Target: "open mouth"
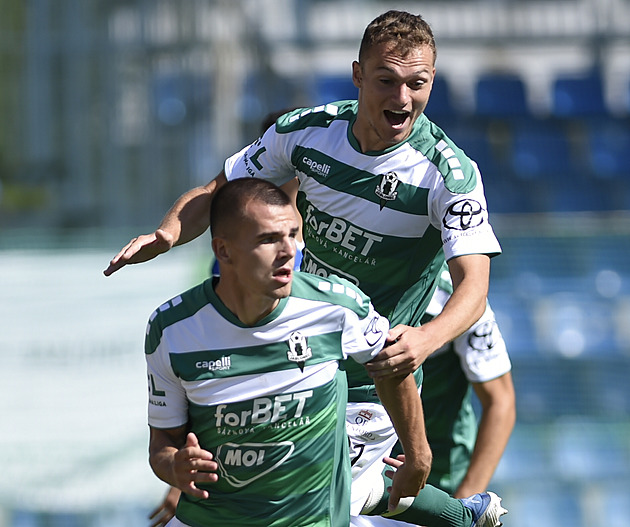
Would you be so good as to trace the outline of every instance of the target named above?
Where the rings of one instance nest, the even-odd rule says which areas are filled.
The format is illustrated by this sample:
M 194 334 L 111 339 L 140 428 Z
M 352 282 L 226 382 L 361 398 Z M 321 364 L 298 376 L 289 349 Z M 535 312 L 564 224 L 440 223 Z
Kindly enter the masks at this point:
M 291 279 L 292 275 L 292 269 L 290 268 L 281 268 L 279 269 L 273 273 L 274 278 L 275 278 L 282 281 L 287 281 Z
M 385 110 L 384 112 L 385 116 L 389 123 L 393 126 L 401 126 L 406 121 L 409 116 L 409 112 L 405 111 L 401 111 Z

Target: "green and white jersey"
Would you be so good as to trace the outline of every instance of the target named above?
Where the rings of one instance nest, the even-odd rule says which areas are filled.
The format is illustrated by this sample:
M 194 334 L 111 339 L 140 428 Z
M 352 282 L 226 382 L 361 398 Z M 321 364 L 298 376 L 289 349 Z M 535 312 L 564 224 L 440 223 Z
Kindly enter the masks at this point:
M 382 348 L 389 328 L 388 321 L 376 313 L 367 297 L 345 280 L 295 273 L 290 296 L 282 300 L 275 310 L 253 327 L 244 325 L 223 304 L 214 292 L 213 281 L 209 280 L 162 305 L 151 317 L 148 325 L 145 348 L 149 387 L 148 421 L 151 427 L 166 429 L 187 425 L 198 437 L 201 447 L 212 452 L 219 465 L 219 482 L 205 486 L 211 495 L 208 500 L 198 500 L 184 494 L 177 508 L 177 518 L 191 526 L 281 526 L 347 526 L 349 522 L 350 466 L 345 425 L 347 385 L 338 361 L 350 357 L 361 363 L 367 362 Z
M 444 259 L 470 254 L 498 254 L 501 250 L 489 222 L 481 179 L 477 166 L 435 125 L 423 115 L 416 121 L 413 132 L 407 141 L 383 151 L 362 153 L 352 132 L 357 110 L 357 101 L 342 101 L 314 108 L 300 109 L 282 116 L 261 138 L 226 161 L 225 172 L 228 179 L 249 176 L 269 179 L 280 186 L 296 176 L 299 180 L 298 207 L 303 219 L 305 248 L 302 270 L 325 276 L 332 274 L 342 276 L 358 286 L 369 296 L 379 312 L 395 324 L 418 325 L 432 294 L 434 285 Z
M 362 153 L 352 131 L 357 111 L 357 101 L 341 101 L 313 108 L 301 109 L 284 115 L 262 137 L 227 160 L 224 168 L 227 179 L 250 176 L 269 179 L 280 186 L 297 176 L 299 180 L 298 207 L 303 219 L 304 250 L 302 269 L 321 276 L 338 275 L 357 285 L 369 296 L 379 312 L 395 324 L 418 326 L 432 295 L 443 261 L 453 257 L 470 254 L 498 254 L 501 250 L 489 222 L 481 179 L 477 166 L 436 126 L 421 114 L 408 140 L 384 151 Z M 364 372 L 349 365 L 349 381 L 351 386 L 370 382 Z

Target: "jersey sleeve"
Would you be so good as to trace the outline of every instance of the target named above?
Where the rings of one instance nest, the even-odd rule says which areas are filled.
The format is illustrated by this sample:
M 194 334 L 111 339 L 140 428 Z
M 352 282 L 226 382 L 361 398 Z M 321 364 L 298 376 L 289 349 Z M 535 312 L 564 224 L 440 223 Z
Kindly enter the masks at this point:
M 224 166 L 224 170 L 227 180 L 237 179 L 243 177 L 254 177 L 268 180 L 279 186 L 283 185 L 295 177 L 295 171 L 291 161 L 291 154 L 293 147 L 291 134 L 282 134 L 277 132 L 275 126 L 271 126 L 260 138 L 227 159 Z
M 476 183 L 467 188 L 465 192 L 449 190 L 457 186 L 449 183 L 449 179 L 458 177 L 450 173 L 443 177 L 437 177 L 435 185 L 431 192 L 431 198 L 430 215 L 432 224 L 440 230 L 445 257 L 447 261 L 454 257 L 471 254 L 486 254 L 490 256 L 494 256 L 501 253 L 500 245 L 489 222 L 488 211 L 481 178 L 477 165 L 473 162 L 468 160 L 473 166 Z
M 460 363 L 465 375 L 469 382 L 476 383 L 486 382 L 499 377 L 511 370 L 511 363 L 505 342 L 496 321 L 494 313 L 489 304 L 482 316 L 469 330 L 454 341 L 454 348 L 460 359 Z
M 342 338 L 342 347 L 344 358 L 350 357 L 359 363 L 363 364 L 367 362 L 377 355 L 382 349 L 385 344 L 390 325 L 388 319 L 380 315 L 374 308 L 371 302 L 366 297 L 365 300 L 368 304 L 368 311 L 366 316 L 360 317 L 355 311 L 349 310 L 345 317 Z
M 162 429 L 174 428 L 186 424 L 188 420 L 188 405 L 185 390 L 180 380 L 173 371 L 170 362 L 168 351 L 164 344 L 160 342 L 152 353 L 145 353 L 146 362 L 149 399 L 148 404 L 148 424 L 152 427 Z M 146 335 L 148 340 L 151 329 L 151 321 Z
M 445 345 L 434 353 L 436 355 L 446 352 L 452 347 L 459 358 L 461 367 L 468 381 L 474 383 L 485 382 L 501 376 L 511 370 L 511 363 L 505 342 L 496 321 L 494 313 L 489 304 L 487 304 L 484 313 L 476 323 L 467 331 L 451 343 Z M 452 288 L 448 271 L 443 271 L 426 313 L 434 317 L 440 314 L 451 294 Z

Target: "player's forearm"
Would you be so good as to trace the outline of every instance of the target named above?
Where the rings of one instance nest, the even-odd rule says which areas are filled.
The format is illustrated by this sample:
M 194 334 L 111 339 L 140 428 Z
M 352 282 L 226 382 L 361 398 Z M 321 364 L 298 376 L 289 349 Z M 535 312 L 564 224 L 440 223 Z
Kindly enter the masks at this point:
M 422 331 L 430 333 L 430 341 L 433 345 L 434 350 L 440 349 L 444 345 L 450 342 L 464 333 L 478 320 L 484 312 L 487 300 L 487 292 L 475 286 L 468 287 L 467 283 L 463 283 L 458 290 L 453 293 L 440 314 L 430 321 L 422 326 Z
M 174 245 L 180 245 L 188 242 L 201 235 L 208 228 L 209 222 L 209 214 L 211 199 L 211 194 L 205 191 L 205 187 L 199 187 L 190 190 L 180 197 L 166 214 L 160 224 L 159 229 L 163 230 L 172 235 L 174 241 Z
M 428 469 L 432 461 L 432 456 L 426 435 L 424 423 L 424 414 L 415 379 L 412 374 L 402 377 L 385 377 L 375 379 L 375 386 L 380 399 L 389 414 L 404 451 L 407 463 L 421 470 Z
M 440 314 L 423 326 L 423 331 L 430 331 L 434 349 L 438 349 L 467 331 L 483 314 L 486 308 L 490 269 L 489 258 L 484 255 L 470 255 L 455 258 L 448 263 L 453 282 L 454 290 Z
M 172 486 L 178 486 L 175 478 L 173 469 L 174 465 L 174 456 L 178 449 L 166 439 L 164 435 L 152 432 L 149 448 L 149 463 L 153 471 L 158 478 Z
M 188 191 L 178 199 L 164 217 L 159 228 L 173 235 L 174 245 L 182 245 L 194 239 L 204 233 L 209 225 L 209 216 L 211 203 L 214 193 L 226 180 L 223 171 L 215 179 L 206 185 L 194 188 Z
M 473 494 L 486 491 L 508 443 L 511 434 L 516 420 L 516 412 L 513 404 L 510 404 L 510 397 L 505 398 L 507 399 L 491 405 L 482 411 L 477 437 L 470 464 L 466 476 L 455 493 L 455 497 L 466 497 Z

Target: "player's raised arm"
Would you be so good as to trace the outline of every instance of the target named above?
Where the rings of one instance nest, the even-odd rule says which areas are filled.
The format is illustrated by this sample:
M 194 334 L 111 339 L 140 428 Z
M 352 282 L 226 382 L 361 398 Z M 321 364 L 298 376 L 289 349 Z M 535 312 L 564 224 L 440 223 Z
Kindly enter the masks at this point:
M 166 214 L 155 232 L 133 238 L 110 262 L 108 267 L 104 272 L 105 276 L 109 276 L 126 265 L 144 262 L 152 259 L 176 246 L 189 242 L 205 232 L 209 224 L 209 214 L 210 206 L 214 193 L 226 180 L 223 170 L 217 177 L 206 185 L 191 189 L 180 197 Z

